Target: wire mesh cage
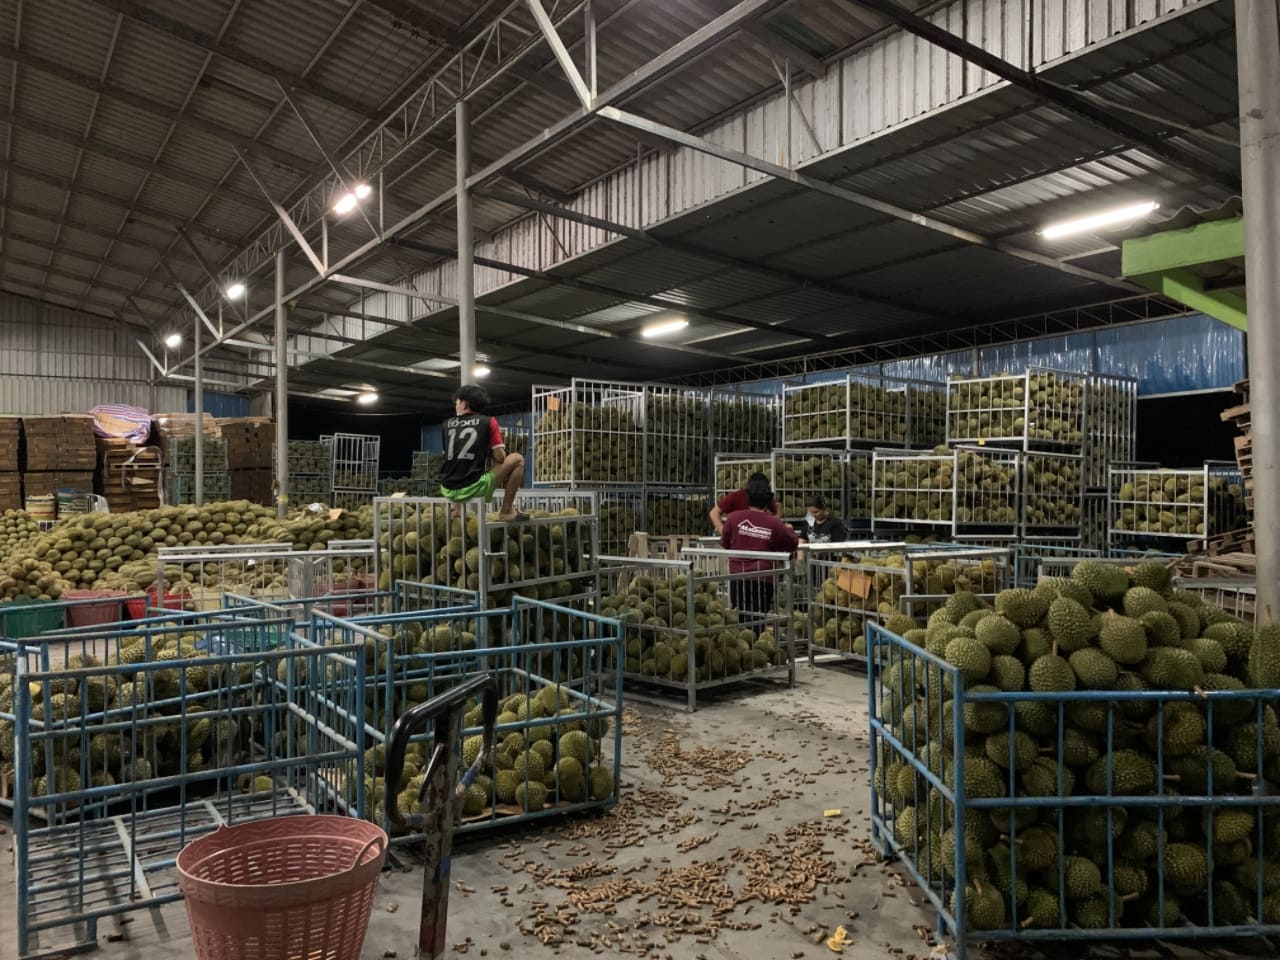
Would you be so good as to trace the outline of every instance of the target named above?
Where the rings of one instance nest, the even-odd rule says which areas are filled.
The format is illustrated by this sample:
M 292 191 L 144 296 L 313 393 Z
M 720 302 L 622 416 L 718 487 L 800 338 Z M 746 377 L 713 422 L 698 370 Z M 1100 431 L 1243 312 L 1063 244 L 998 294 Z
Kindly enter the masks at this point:
M 534 386 L 532 392 L 533 418 L 533 443 L 537 451 L 536 484 L 632 485 L 645 475 L 643 425 L 644 387 L 575 379 L 570 387 Z
M 799 521 L 807 514 L 807 499 L 816 493 L 824 498 L 833 514 L 838 517 L 847 516 L 844 473 L 845 455 L 843 450 L 807 449 L 803 451 L 780 449 L 773 452 L 771 461 L 774 492 L 779 504 L 780 516 L 789 521 Z
M 146 622 L 62 637 L 51 635 L 19 656 L 14 694 L 17 733 L 14 820 L 17 873 L 17 949 L 20 957 L 96 946 L 100 920 L 180 899 L 173 859 L 187 842 L 224 825 L 297 813 L 355 813 L 363 804 L 364 652 L 358 645 L 316 647 L 292 633 L 287 622 L 219 620 L 203 624 Z
M 930 449 L 945 443 L 947 439 L 947 384 L 913 380 L 907 381 L 906 390 L 908 413 L 908 424 L 907 447 L 919 449 Z
M 873 494 L 873 486 L 872 451 L 848 451 L 845 461 L 845 476 L 847 493 L 846 524 L 848 530 L 869 530 L 871 525 Z
M 1209 461 L 1202 468 L 1174 469 L 1132 465 L 1112 465 L 1109 469 L 1110 501 L 1108 538 L 1110 543 L 1129 543 L 1148 540 L 1197 540 L 1245 527 L 1247 520 L 1239 470 L 1235 462 Z
M 952 526 L 954 514 L 955 457 L 953 453 L 941 454 L 908 452 L 874 451 L 872 461 L 872 529 L 913 527 L 938 528 Z
M 1021 516 L 1021 529 L 1024 537 L 1049 537 L 1056 533 L 1063 536 L 1079 535 L 1083 520 L 1084 458 L 1080 455 L 1028 452 L 1023 457 Z
M 783 676 L 794 684 L 795 639 L 792 618 L 792 564 L 786 555 L 734 552 L 693 548 L 682 552 L 679 559 L 601 557 L 601 611 L 606 618 L 621 620 L 625 626 L 625 647 L 609 667 L 627 681 L 656 688 L 683 692 L 687 710 L 696 710 L 698 692 L 752 678 Z
M 173 437 L 169 439 L 166 454 L 166 466 L 174 473 L 195 474 L 195 436 L 190 437 Z M 229 470 L 226 443 L 223 439 L 205 436 L 203 440 L 202 465 L 204 470 L 213 473 L 225 473 Z
M 848 377 L 848 441 L 852 444 L 865 445 L 906 446 L 908 441 L 908 381 L 862 372 L 851 372 Z
M 643 491 L 613 489 L 601 492 L 599 509 L 600 545 L 601 554 L 624 555 L 628 552 L 628 545 L 633 534 L 643 529 L 645 500 Z
M 439 490 L 438 482 L 433 489 L 431 482 L 424 479 L 416 479 L 411 476 L 401 475 L 384 475 L 379 478 L 378 491 L 379 496 L 390 496 L 396 494 L 419 497 L 437 495 Z
M 955 664 L 876 625 L 868 625 L 869 645 L 882 669 L 869 675 L 872 844 L 883 857 L 895 856 L 937 912 L 940 928 L 954 936 L 956 957 L 963 958 L 971 944 L 990 941 L 1067 941 L 1081 944 L 1262 936 L 1280 932 L 1280 919 L 1268 873 L 1280 798 L 1271 785 L 1280 773 L 1280 749 L 1273 735 L 1280 689 L 1059 689 L 1042 674 L 1031 691 L 982 683 L 972 663 Z
M 954 530 L 956 535 L 1013 534 L 1018 528 L 1020 501 L 1020 456 L 1017 452 L 995 447 L 960 447 L 954 452 Z
M 332 464 L 331 487 L 336 491 L 376 492 L 379 472 L 381 437 L 370 435 L 335 433 L 332 439 Z
M 374 549 L 372 539 L 334 540 L 324 543 L 321 549 L 296 550 L 291 543 L 160 547 L 156 556 L 156 582 L 165 585 L 166 594 L 175 595 L 198 610 L 213 611 L 228 605 L 228 596 L 273 602 L 304 601 L 323 604 L 326 598 L 339 598 L 344 602 L 373 587 Z M 354 535 L 360 532 L 360 523 L 352 521 L 348 530 Z
M 332 476 L 332 446 L 319 441 L 289 440 L 287 446 L 287 454 L 289 474 L 292 482 L 295 478 L 306 477 L 325 478 L 326 487 Z M 273 463 L 275 454 L 273 444 Z
M 705 484 L 711 468 L 709 439 L 710 421 L 709 395 L 706 391 L 646 384 L 643 388 L 644 396 L 643 431 L 645 440 L 643 477 L 647 483 L 666 485 L 694 485 Z
M 781 422 L 781 397 L 775 392 L 761 392 L 713 390 L 710 395 L 711 451 L 735 451 L 747 454 L 767 454 L 780 444 Z
M 1087 546 L 1081 538 L 1025 538 L 1014 547 L 1014 586 L 1022 588 L 1033 588 L 1039 583 L 1042 576 L 1052 576 L 1059 568 L 1055 562 L 1065 560 L 1073 562 L 1080 559 L 1094 559 L 1102 556 L 1102 551 Z
M 1018 445 L 1023 448 L 1081 452 L 1084 442 L 1087 375 L 1029 366 L 1025 373 L 1017 375 L 1004 374 L 985 378 L 953 378 L 949 381 L 947 395 L 947 442 L 952 444 L 997 443 Z
M 606 807 L 616 801 L 621 759 L 622 680 L 608 668 L 622 652 L 621 624 L 578 609 L 521 599 L 503 610 L 443 609 L 353 619 L 318 618 L 315 629 L 321 642 L 360 643 L 370 661 L 366 733 L 373 759 L 365 786 L 363 816 L 397 834 L 386 807 L 395 802 L 403 815 L 422 812 L 418 794 L 430 747 L 429 732 L 416 737 L 407 755 L 401 794 L 386 797 L 382 750 L 396 718 L 418 704 L 479 673 L 490 673 L 498 680 L 502 702 L 496 730 L 497 749 L 462 796 L 459 831 L 470 832 Z M 469 704 L 457 746 L 466 767 L 473 765 L 482 745 L 480 707 Z M 502 646 L 483 645 L 483 637 L 504 637 Z
M 865 662 L 867 651 L 865 623 L 891 623 L 902 631 L 924 627 L 929 615 L 946 604 L 947 599 L 958 591 L 968 591 L 988 600 L 1012 583 L 1012 557 L 1009 549 L 972 547 L 937 550 L 921 545 L 867 541 L 863 543 L 815 545 L 806 549 L 807 579 L 811 589 L 808 612 L 810 661 L 817 655 L 840 655 Z
M 717 503 L 728 494 L 745 487 L 752 474 L 760 473 L 768 477 L 772 477 L 772 464 L 771 455 L 757 456 L 741 452 L 717 453 L 715 457 L 715 477 L 714 494 Z
M 819 445 L 831 448 L 847 446 L 849 434 L 849 382 L 847 377 L 836 381 L 818 384 L 784 385 L 782 413 L 782 441 L 784 446 L 803 445 Z
M 431 451 L 417 450 L 412 453 L 411 470 L 410 475 L 412 479 L 426 482 L 437 490 L 439 486 L 440 469 L 444 459 L 443 453 Z
M 459 504 L 442 498 L 377 498 L 374 503 L 373 520 L 378 589 L 387 592 L 396 580 L 410 580 L 478 592 L 483 605 L 507 605 L 515 595 L 550 601 L 594 590 L 593 556 L 598 556 L 599 522 L 596 495 L 590 492 L 550 492 L 544 504 L 552 509 L 540 509 L 537 491 L 531 491 L 523 506 L 532 519 L 509 523 L 497 521 L 495 512 L 474 501 Z
M 1107 468 L 1111 462 L 1130 463 L 1136 459 L 1136 437 L 1138 384 L 1136 379 L 1110 375 L 1090 374 L 1087 382 L 1086 403 L 1086 430 L 1084 452 L 1085 487 L 1103 492 L 1108 484 Z
M 1089 549 L 1105 551 L 1108 544 L 1109 512 L 1109 498 L 1106 492 L 1086 492 L 1082 502 L 1082 513 L 1081 536 L 1083 545 Z
M 197 486 L 195 474 L 170 471 L 166 473 L 167 481 L 166 498 L 169 505 L 187 505 L 195 503 L 196 499 Z M 230 500 L 231 486 L 230 473 L 207 471 L 202 475 L 202 500 L 207 503 Z
M 693 492 L 677 490 L 650 490 L 645 492 L 645 532 L 656 537 L 710 535 L 712 531 L 709 514 L 712 505 L 704 491 Z

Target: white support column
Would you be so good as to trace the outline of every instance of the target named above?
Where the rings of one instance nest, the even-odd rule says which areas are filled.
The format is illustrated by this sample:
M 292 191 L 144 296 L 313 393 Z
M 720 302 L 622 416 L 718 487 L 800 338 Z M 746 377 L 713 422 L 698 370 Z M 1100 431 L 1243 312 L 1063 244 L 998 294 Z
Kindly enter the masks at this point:
M 203 431 L 204 393 L 203 362 L 201 352 L 203 332 L 201 319 L 197 315 L 194 319 L 194 348 L 195 352 L 194 371 L 194 406 L 195 424 L 194 447 L 194 504 L 198 507 L 204 506 L 204 436 Z
M 276 444 L 276 501 L 277 515 L 283 517 L 287 511 L 289 498 L 288 455 L 288 375 L 287 320 L 284 301 L 285 281 L 285 253 L 281 250 L 276 252 L 275 275 L 275 310 Z
M 459 385 L 473 382 L 476 363 L 476 345 L 472 211 L 472 199 L 466 183 L 470 167 L 470 128 L 469 103 L 460 99 L 456 107 L 456 170 L 457 188 L 456 209 L 458 262 L 457 267 L 457 291 L 459 335 Z
M 1280 208 L 1280 10 L 1274 0 L 1235 0 L 1242 179 L 1243 186 L 1251 420 L 1257 599 L 1258 622 L 1275 622 L 1280 614 L 1280 369 Z

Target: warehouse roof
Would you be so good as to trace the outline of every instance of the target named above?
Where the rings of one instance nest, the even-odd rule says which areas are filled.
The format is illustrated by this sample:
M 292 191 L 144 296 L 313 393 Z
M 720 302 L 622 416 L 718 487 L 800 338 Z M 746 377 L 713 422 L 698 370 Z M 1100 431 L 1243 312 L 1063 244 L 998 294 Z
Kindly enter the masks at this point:
M 471 64 L 472 91 L 473 169 L 482 168 L 571 114 L 577 102 L 523 2 L 375 0 L 352 4 L 306 2 L 75 0 L 53 5 L 19 0 L 14 19 L 0 26 L 0 118 L 8 124 L 0 167 L 0 281 L 5 288 L 135 324 L 148 342 L 178 321 L 184 302 L 179 282 L 212 312 L 211 277 L 248 276 L 251 312 L 269 305 L 271 246 L 291 241 L 263 194 L 291 209 L 318 250 L 320 220 L 333 191 L 390 157 L 374 210 L 326 224 L 329 261 L 335 262 L 368 244 L 379 214 L 386 225 L 417 213 L 451 189 L 456 64 Z M 1230 3 L 1201 5 L 1053 63 L 1041 76 L 1090 94 L 1223 176 L 1187 171 L 1027 89 L 1004 83 L 810 161 L 802 173 L 861 197 L 929 217 L 930 227 L 788 181 L 756 179 L 727 195 L 512 281 L 481 297 L 480 352 L 502 368 L 506 398 L 580 370 L 617 379 L 668 377 L 875 342 L 966 329 L 993 320 L 1066 310 L 1135 293 L 1119 276 L 1119 250 L 1097 237 L 1053 245 L 1034 232 L 1046 220 L 1090 206 L 1158 192 L 1165 206 L 1220 203 L 1236 177 L 1234 43 Z M 884 19 L 844 0 L 753 0 L 760 15 L 692 54 L 680 70 L 657 71 L 628 101 L 662 124 L 693 131 L 780 86 L 777 60 L 814 71 L 888 29 Z M 653 147 L 654 138 L 596 118 L 503 171 L 476 202 L 475 227 L 488 238 L 541 203 L 554 206 Z M 376 380 L 390 400 L 412 403 L 447 392 L 457 347 L 450 307 L 340 348 L 332 359 L 302 356 L 292 379 L 302 391 Z M 621 83 L 725 15 L 723 4 L 707 1 L 596 0 L 601 90 Z M 394 285 L 455 247 L 451 208 L 439 207 L 403 233 L 404 245 L 372 246 L 350 273 Z M 358 288 L 329 283 L 299 299 L 295 327 L 362 312 Z M 686 336 L 664 344 L 638 342 L 634 333 L 647 319 L 678 307 L 691 316 Z M 567 47 L 578 52 L 584 36 L 580 2 L 549 8 Z M 384 153 L 353 155 L 341 184 L 326 160 L 366 141 Z M 228 347 L 210 367 L 244 375 L 248 347 Z M 287 288 L 304 283 L 315 271 L 293 246 Z M 985 243 L 948 235 L 949 227 L 981 234 Z M 226 305 L 229 327 L 243 305 Z

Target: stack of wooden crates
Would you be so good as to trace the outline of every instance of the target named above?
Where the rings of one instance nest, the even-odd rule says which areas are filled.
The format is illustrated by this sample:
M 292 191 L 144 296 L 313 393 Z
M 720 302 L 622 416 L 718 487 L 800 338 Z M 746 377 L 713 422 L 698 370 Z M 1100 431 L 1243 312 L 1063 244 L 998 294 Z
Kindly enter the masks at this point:
M 13 509 L 21 509 L 23 505 L 20 465 L 21 431 L 21 420 L 16 417 L 2 417 L 0 421 L 0 512 Z
M 74 490 L 89 494 L 94 491 L 94 473 L 97 463 L 97 453 L 92 418 L 87 415 L 66 414 L 54 416 L 24 417 L 22 423 L 25 446 L 25 466 L 23 476 L 24 497 L 56 495 L 59 490 Z
M 225 443 L 230 473 L 230 495 L 232 500 L 247 500 L 258 505 L 269 506 L 273 503 L 273 476 L 272 461 L 274 426 L 270 419 L 249 417 L 245 418 L 222 418 L 218 422 Z

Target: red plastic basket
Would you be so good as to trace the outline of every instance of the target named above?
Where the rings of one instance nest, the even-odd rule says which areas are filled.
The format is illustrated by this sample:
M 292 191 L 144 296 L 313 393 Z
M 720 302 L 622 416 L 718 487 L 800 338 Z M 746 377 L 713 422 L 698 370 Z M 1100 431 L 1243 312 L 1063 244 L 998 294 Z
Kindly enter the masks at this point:
M 107 590 L 77 590 L 64 593 L 62 599 L 68 601 L 77 601 L 67 608 L 68 622 L 71 627 L 81 627 L 98 626 L 116 622 L 121 619 L 122 607 L 122 599 L 126 595 L 125 591 Z M 87 603 L 82 601 L 103 600 L 103 603 Z
M 146 617 L 147 605 L 147 600 L 140 598 L 132 598 L 125 601 L 125 605 L 128 620 L 140 620 Z
M 340 816 L 304 815 L 256 821 L 216 831 L 187 845 L 176 858 L 180 887 L 185 898 L 197 960 L 294 960 L 299 957 L 328 960 L 358 960 L 366 934 L 379 874 L 386 858 L 387 834 L 373 823 Z

